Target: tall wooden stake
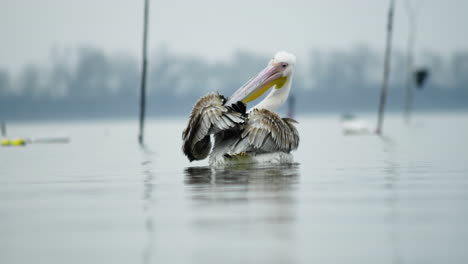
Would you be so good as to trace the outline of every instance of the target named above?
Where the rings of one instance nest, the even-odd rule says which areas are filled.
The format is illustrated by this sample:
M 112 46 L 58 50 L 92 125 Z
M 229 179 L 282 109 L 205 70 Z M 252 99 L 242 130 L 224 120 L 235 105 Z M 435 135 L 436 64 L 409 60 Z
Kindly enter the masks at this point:
M 139 129 L 138 142 L 143 145 L 144 133 L 145 109 L 146 105 L 146 83 L 147 61 L 147 41 L 148 19 L 148 11 L 149 5 L 148 0 L 145 0 L 144 11 L 144 20 L 143 41 L 142 64 L 141 82 L 140 103 Z
M 405 103 L 404 116 L 407 123 L 410 121 L 413 102 L 414 74 L 414 64 L 413 60 L 414 56 L 414 50 L 416 35 L 416 27 L 417 11 L 421 8 L 422 0 L 421 0 L 415 4 L 411 3 L 413 1 L 407 0 L 405 1 L 409 24 L 408 37 L 407 45 L 406 72 L 406 80 L 405 99 Z
M 287 117 L 289 118 L 293 118 L 295 117 L 296 99 L 294 95 L 294 94 L 291 93 L 289 96 L 288 101 L 288 106 Z
M 6 125 L 5 122 L 1 122 L 0 127 L 1 127 L 0 131 L 1 129 L 1 135 L 2 137 L 6 137 L 7 135 Z
M 388 87 L 388 82 L 390 70 L 391 51 L 392 33 L 393 27 L 394 5 L 395 0 L 390 0 L 390 4 L 388 14 L 387 34 L 386 41 L 386 46 L 384 62 L 384 70 L 383 75 L 382 88 L 380 98 L 379 110 L 378 115 L 378 122 L 376 132 L 377 134 L 381 134 L 382 130 L 384 114 L 386 99 Z

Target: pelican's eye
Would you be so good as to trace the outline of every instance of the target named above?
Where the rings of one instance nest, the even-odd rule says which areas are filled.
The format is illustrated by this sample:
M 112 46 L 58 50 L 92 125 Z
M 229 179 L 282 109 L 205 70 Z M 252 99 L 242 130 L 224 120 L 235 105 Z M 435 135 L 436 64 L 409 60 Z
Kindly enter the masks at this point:
M 284 68 L 285 68 L 289 65 L 287 63 L 283 63 L 282 66 Z

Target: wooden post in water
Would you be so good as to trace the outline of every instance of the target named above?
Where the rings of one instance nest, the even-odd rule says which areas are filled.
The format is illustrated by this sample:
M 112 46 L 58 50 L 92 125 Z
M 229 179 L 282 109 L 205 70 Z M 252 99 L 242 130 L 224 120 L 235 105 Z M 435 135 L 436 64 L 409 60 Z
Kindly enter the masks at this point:
M 391 50 L 392 34 L 393 28 L 394 6 L 395 0 L 390 0 L 390 4 L 388 14 L 387 34 L 386 41 L 386 45 L 384 62 L 384 66 L 382 86 L 380 98 L 378 117 L 378 122 L 376 132 L 377 134 L 381 134 L 382 130 L 384 114 L 386 99 L 388 87 L 388 82 L 390 71 Z
M 408 6 L 409 26 L 409 33 L 407 45 L 406 71 L 405 107 L 404 115 L 406 120 L 404 121 L 409 122 L 412 103 L 413 99 L 412 100 L 413 78 L 413 60 L 414 38 L 414 20 L 411 9 Z
M 404 117 L 406 122 L 409 123 L 411 116 L 413 101 L 414 77 L 414 63 L 413 58 L 416 35 L 417 11 L 421 6 L 422 0 L 413 5 L 410 0 L 405 1 L 406 6 L 406 10 L 408 17 L 408 24 L 409 22 L 408 31 L 407 49 L 406 62 L 406 77 L 405 98 L 405 102 Z
M 6 137 L 7 135 L 6 125 L 5 122 L 2 121 L 0 127 L 1 125 L 1 135 L 2 137 Z
M 288 106 L 287 117 L 289 118 L 293 118 L 295 117 L 296 99 L 294 95 L 294 94 L 291 93 L 289 96 L 288 101 Z
M 142 64 L 141 83 L 140 100 L 140 104 L 139 127 L 139 131 L 138 140 L 140 144 L 143 144 L 144 134 L 145 109 L 146 105 L 146 84 L 147 62 L 147 41 L 148 19 L 148 11 L 149 5 L 148 0 L 145 0 L 144 11 L 144 20 L 143 27 L 144 25 L 143 34 L 143 41 Z

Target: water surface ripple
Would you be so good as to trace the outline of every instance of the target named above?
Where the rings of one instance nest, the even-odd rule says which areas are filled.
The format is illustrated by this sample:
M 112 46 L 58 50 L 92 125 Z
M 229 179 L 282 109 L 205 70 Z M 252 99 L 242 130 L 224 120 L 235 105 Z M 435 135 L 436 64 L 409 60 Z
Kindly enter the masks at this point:
M 205 162 L 189 163 L 180 152 L 180 134 L 184 125 L 183 120 L 153 120 L 148 123 L 146 144 L 143 149 L 136 142 L 137 127 L 134 121 L 93 121 L 8 124 L 10 135 L 35 136 L 65 133 L 73 140 L 68 144 L 39 144 L 16 148 L 0 148 L 0 263 L 350 263 L 468 263 L 468 227 L 468 115 L 461 113 L 417 115 L 409 126 L 403 123 L 400 116 L 390 116 L 385 123 L 385 137 L 369 136 L 343 136 L 339 120 L 333 116 L 298 117 L 301 143 L 293 164 L 256 166 L 248 165 L 222 169 L 210 169 Z

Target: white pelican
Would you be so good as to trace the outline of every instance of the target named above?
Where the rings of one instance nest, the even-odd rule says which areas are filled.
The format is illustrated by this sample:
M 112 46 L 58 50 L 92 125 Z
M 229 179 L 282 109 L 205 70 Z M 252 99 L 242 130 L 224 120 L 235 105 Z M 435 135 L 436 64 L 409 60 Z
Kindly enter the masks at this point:
M 286 101 L 291 87 L 296 59 L 294 55 L 286 52 L 278 52 L 270 61 L 265 69 L 246 83 L 227 99 L 220 94 L 212 93 L 203 97 L 196 102 L 191 112 L 187 127 L 182 133 L 183 145 L 182 150 L 190 161 L 204 159 L 209 155 L 209 165 L 214 166 L 233 163 L 256 162 L 288 163 L 292 161 L 291 151 L 297 149 L 299 142 L 298 132 L 294 125 L 295 120 L 288 118 L 280 118 L 274 111 Z M 246 113 L 246 104 L 258 98 L 272 87 L 274 87 L 267 97 Z M 212 150 L 211 135 L 214 135 L 214 146 Z

